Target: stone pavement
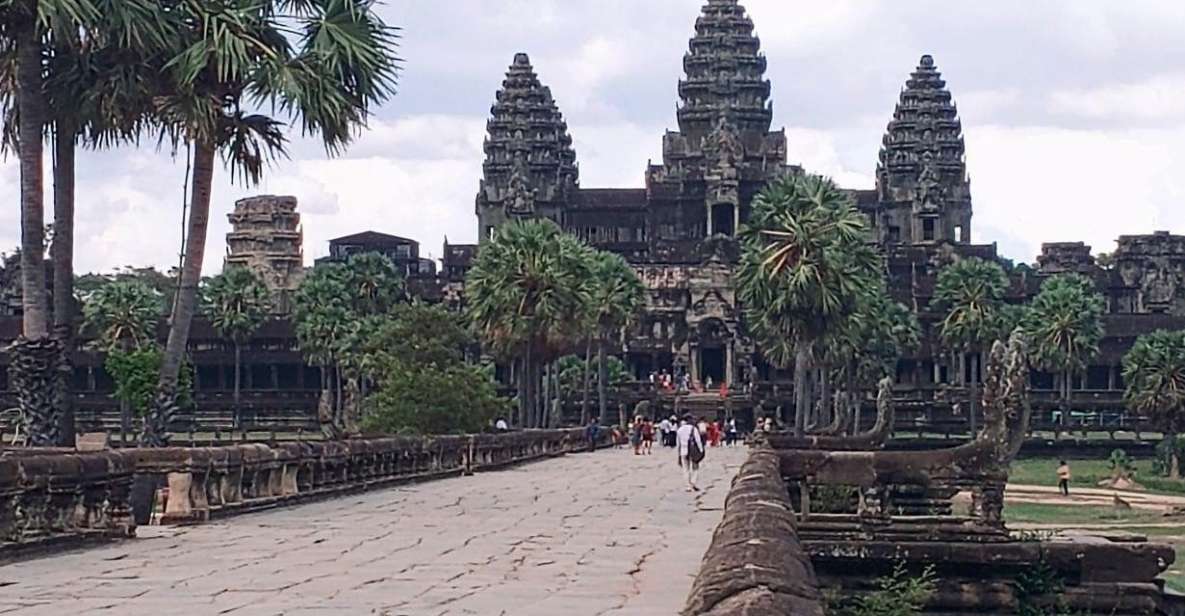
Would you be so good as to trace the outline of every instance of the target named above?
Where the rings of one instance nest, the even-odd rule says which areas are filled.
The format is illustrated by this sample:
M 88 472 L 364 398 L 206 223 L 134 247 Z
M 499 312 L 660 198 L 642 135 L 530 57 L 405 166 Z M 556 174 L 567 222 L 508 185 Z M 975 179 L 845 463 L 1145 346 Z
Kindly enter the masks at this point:
M 624 449 L 566 456 L 502 471 L 416 484 L 189 527 L 141 527 L 136 540 L 0 566 L 0 614 L 242 615 L 533 616 L 671 616 L 680 610 L 722 510 L 729 483 L 747 453 L 738 447 L 710 450 L 701 472 L 702 493 L 686 493 L 671 449 L 659 449 L 651 457 L 637 457 Z

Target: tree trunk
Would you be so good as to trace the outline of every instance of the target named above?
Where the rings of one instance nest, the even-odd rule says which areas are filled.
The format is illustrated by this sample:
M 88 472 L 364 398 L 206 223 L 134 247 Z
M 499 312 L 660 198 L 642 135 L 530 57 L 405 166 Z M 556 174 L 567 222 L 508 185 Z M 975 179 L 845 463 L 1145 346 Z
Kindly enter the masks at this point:
M 606 356 L 605 341 L 603 337 L 598 337 L 598 348 L 597 352 L 598 356 L 598 385 L 597 383 L 600 416 L 605 418 L 607 411 L 607 400 L 606 383 L 608 375 Z
M 550 414 L 548 411 L 550 407 L 551 393 L 551 380 L 552 364 L 549 362 L 544 364 L 543 369 L 543 387 L 541 421 L 542 427 L 550 427 Z
M 586 425 L 589 421 L 589 410 L 590 380 L 591 373 L 590 368 L 592 348 L 592 337 L 589 337 L 586 342 L 586 348 L 582 378 L 583 382 L 583 387 L 581 403 L 581 426 Z
M 120 439 L 121 445 L 126 446 L 129 442 L 129 437 L 132 432 L 132 412 L 128 401 L 124 399 L 120 399 L 119 403 L 120 417 Z
M 241 345 L 236 339 L 234 342 L 234 366 L 235 374 L 233 388 L 233 425 L 236 430 L 240 428 L 241 424 L 241 400 L 240 396 L 241 388 Z
M 533 341 L 528 341 L 525 350 L 523 360 L 523 368 L 524 391 L 525 395 L 523 407 L 524 411 L 524 424 L 526 428 L 534 428 L 534 415 L 535 409 L 533 392 L 534 388 L 533 383 L 535 376 L 534 366 L 532 360 L 532 351 Z
M 516 427 L 525 427 L 526 419 L 525 407 L 526 397 L 526 385 L 524 363 L 523 358 L 519 357 L 513 360 L 512 364 L 514 368 L 514 377 L 517 393 L 517 398 L 515 407 L 513 410 L 512 424 Z
M 810 347 L 804 343 L 799 343 L 795 350 L 795 362 L 794 375 L 795 381 L 794 436 L 799 437 L 804 436 L 807 414 L 809 410 L 809 395 L 807 391 L 807 383 L 809 375 Z
M 1180 480 L 1180 462 L 1178 452 L 1177 432 L 1171 432 L 1166 434 L 1169 445 L 1169 465 L 1168 474 L 1170 479 L 1176 480 Z
M 170 320 L 170 328 L 158 378 L 157 395 L 152 413 L 147 419 L 141 441 L 146 446 L 167 446 L 167 428 L 177 409 L 177 390 L 179 374 L 186 352 L 191 323 L 197 307 L 197 293 L 201 275 L 211 198 L 215 146 L 205 141 L 195 143 L 193 166 L 193 178 L 188 225 L 188 235 L 184 250 L 180 280 Z
M 22 12 L 14 29 L 17 52 L 17 85 L 16 100 L 19 114 L 18 135 L 18 152 L 20 172 L 21 212 L 21 268 L 22 282 L 23 336 L 31 340 L 45 338 L 48 334 L 48 313 L 44 257 L 44 218 L 43 143 L 44 113 L 46 108 L 42 90 L 43 84 L 41 59 L 41 46 L 34 19 L 37 9 L 37 0 L 24 0 L 12 10 Z
M 73 282 L 73 247 L 75 204 L 75 150 L 77 131 L 70 120 L 58 120 L 54 137 L 55 157 L 54 174 L 54 216 L 51 255 L 53 266 L 53 303 L 54 335 L 61 343 L 61 355 L 58 367 L 58 384 L 56 396 L 61 446 L 73 447 L 75 443 L 74 400 L 72 389 L 74 342 L 74 322 L 76 311 Z
M 979 400 L 978 387 L 978 360 L 979 356 L 978 352 L 972 352 L 970 356 L 969 397 L 969 422 L 970 434 L 972 439 L 976 438 L 977 434 L 977 413 Z M 966 361 L 965 355 L 963 360 Z
M 851 360 L 846 376 L 847 404 L 848 418 L 845 418 L 845 424 L 850 422 L 852 425 L 852 435 L 858 434 L 860 429 L 860 412 L 862 408 L 861 397 L 863 392 L 857 393 L 856 388 L 855 376 L 856 366 L 855 361 Z

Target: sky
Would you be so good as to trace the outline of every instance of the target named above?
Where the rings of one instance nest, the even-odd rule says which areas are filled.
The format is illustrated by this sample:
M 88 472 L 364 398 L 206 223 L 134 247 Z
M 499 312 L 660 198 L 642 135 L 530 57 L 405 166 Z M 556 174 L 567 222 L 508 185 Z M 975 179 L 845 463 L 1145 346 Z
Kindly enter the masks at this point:
M 790 162 L 833 177 L 846 188 L 871 188 L 880 142 L 901 88 L 923 53 L 932 54 L 957 103 L 964 128 L 974 210 L 973 242 L 997 243 L 1003 256 L 1032 263 L 1044 242 L 1085 240 L 1097 252 L 1110 252 L 1118 235 L 1166 230 L 1185 234 L 1185 33 L 1185 1 L 999 0 L 988 2 L 834 0 L 742 0 L 757 27 L 773 87 L 774 129 L 786 128 Z M 476 241 L 475 197 L 481 172 L 484 125 L 496 92 L 516 51 L 528 52 L 543 83 L 549 85 L 573 136 L 583 187 L 641 187 L 647 160 L 661 160 L 661 134 L 673 127 L 682 58 L 703 0 L 391 0 L 379 9 L 390 24 L 401 26 L 403 67 L 397 95 L 382 106 L 348 152 L 333 159 L 293 127 L 290 157 L 274 163 L 259 186 L 232 185 L 223 168 L 216 171 L 205 271 L 212 274 L 221 268 L 234 200 L 252 194 L 295 194 L 303 219 L 306 264 L 327 253 L 329 239 L 368 229 L 418 239 L 425 256 L 439 257 L 443 240 L 464 243 Z M 148 145 L 79 154 L 76 259 L 80 272 L 149 265 L 165 268 L 177 263 L 186 155 Z M 18 167 L 11 157 L 0 166 L 0 227 L 0 250 L 19 244 Z

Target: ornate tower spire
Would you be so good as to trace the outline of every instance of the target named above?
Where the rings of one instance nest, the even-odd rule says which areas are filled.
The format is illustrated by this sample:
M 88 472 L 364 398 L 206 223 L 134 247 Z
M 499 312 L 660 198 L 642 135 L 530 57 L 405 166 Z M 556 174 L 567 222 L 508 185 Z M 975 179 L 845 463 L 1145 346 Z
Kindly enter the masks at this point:
M 517 53 L 492 106 L 484 148 L 483 177 L 477 199 L 480 237 L 486 237 L 493 228 L 511 218 L 546 217 L 561 222 L 563 209 L 575 192 L 578 181 L 576 158 L 566 124 L 549 88 L 541 84 L 526 53 Z
M 931 55 L 923 55 L 917 68 L 906 83 L 884 137 L 877 168 L 877 187 L 882 219 L 877 221 L 881 239 L 886 242 L 925 243 L 947 241 L 965 243 L 970 241 L 971 201 L 965 161 L 965 145 L 956 107 Z
M 753 23 L 737 0 L 709 0 L 696 23 L 694 36 L 690 41 L 688 53 L 684 57 L 685 78 L 679 82 L 680 107 L 678 113 L 679 129 L 686 134 L 705 134 L 714 128 L 721 117 L 727 117 L 742 132 L 767 133 L 772 123 L 772 108 L 769 102 L 771 84 L 764 78 L 766 59 L 760 52 L 760 41 L 753 33 Z

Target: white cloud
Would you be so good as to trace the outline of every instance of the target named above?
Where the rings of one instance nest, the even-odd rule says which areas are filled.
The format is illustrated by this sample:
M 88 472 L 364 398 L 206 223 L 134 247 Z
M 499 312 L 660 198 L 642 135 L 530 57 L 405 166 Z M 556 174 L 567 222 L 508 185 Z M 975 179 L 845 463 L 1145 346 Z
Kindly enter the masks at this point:
M 1156 75 L 1140 82 L 1102 85 L 1095 87 L 1054 91 L 1050 97 L 1050 104 L 1055 112 L 1066 113 L 1096 119 L 1112 118 L 1159 119 L 1171 120 L 1185 118 L 1185 72 Z

